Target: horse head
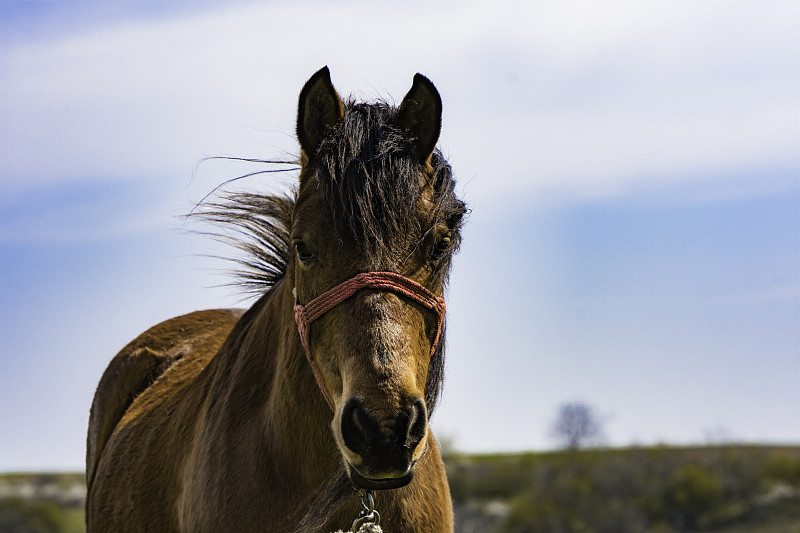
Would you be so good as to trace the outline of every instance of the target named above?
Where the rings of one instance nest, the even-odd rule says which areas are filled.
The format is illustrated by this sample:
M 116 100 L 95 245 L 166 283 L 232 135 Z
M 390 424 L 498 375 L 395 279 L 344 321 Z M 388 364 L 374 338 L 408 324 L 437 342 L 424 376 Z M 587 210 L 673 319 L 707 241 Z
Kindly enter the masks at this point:
M 369 490 L 401 487 L 412 480 L 415 463 L 425 454 L 429 441 L 428 419 L 437 399 L 442 379 L 444 292 L 453 253 L 458 248 L 465 205 L 455 195 L 451 170 L 436 146 L 441 127 L 441 99 L 432 82 L 417 73 L 410 91 L 399 106 L 343 102 L 332 85 L 327 66 L 310 78 L 300 93 L 297 126 L 302 168 L 291 224 L 291 236 L 295 252 L 288 269 L 293 273 L 297 316 L 301 339 L 321 391 L 334 414 L 331 429 L 353 484 Z

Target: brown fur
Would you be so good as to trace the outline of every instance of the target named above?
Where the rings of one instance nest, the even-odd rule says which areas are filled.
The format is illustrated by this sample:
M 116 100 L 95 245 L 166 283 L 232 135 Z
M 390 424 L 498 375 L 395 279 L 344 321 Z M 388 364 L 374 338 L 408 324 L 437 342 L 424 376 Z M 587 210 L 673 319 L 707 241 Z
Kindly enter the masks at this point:
M 304 162 L 296 200 L 279 199 L 279 212 L 292 218 L 280 221 L 277 242 L 302 242 L 270 289 L 244 314 L 237 310 L 200 311 L 163 322 L 142 334 L 114 357 L 99 384 L 92 407 L 87 446 L 87 532 L 171 532 L 330 531 L 347 528 L 358 513 L 358 501 L 346 478 L 346 464 L 373 480 L 395 479 L 413 467 L 413 481 L 400 488 L 375 492 L 375 501 L 385 529 L 393 533 L 452 531 L 452 508 L 444 469 L 436 442 L 427 426 L 410 451 L 411 464 L 392 457 L 386 463 L 371 456 L 372 451 L 354 451 L 343 429 L 344 405 L 357 400 L 385 437 L 392 436 L 406 412 L 428 419 L 441 377 L 441 368 L 429 361 L 435 317 L 426 309 L 391 292 L 363 289 L 324 315 L 311 326 L 310 345 L 324 385 L 334 400 L 333 413 L 318 389 L 293 320 L 294 286 L 299 301 L 304 303 L 358 272 L 384 270 L 409 276 L 437 294 L 442 294 L 451 256 L 457 245 L 463 204 L 442 197 L 452 193 L 452 183 L 437 176 L 438 154 L 431 154 L 438 135 L 441 101 L 425 102 L 438 94 L 427 79 L 414 79 L 414 105 L 400 106 L 400 121 L 411 140 L 405 153 L 414 195 L 401 213 L 415 218 L 412 224 L 373 213 L 384 248 L 363 244 L 364 230 L 349 228 L 331 202 L 329 180 L 344 179 L 326 172 L 324 146 L 350 108 L 341 103 L 325 68 L 311 79 L 301 95 L 298 131 Z M 425 110 L 412 118 L 403 109 Z M 435 358 L 441 364 L 442 347 Z

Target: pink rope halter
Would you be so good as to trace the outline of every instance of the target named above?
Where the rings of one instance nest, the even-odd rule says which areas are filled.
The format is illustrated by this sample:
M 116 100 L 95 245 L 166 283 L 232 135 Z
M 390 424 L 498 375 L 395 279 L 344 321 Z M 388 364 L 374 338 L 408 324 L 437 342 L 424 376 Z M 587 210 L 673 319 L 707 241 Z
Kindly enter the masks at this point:
M 302 344 L 318 385 L 328 405 L 333 409 L 334 405 L 329 393 L 325 387 L 311 354 L 309 343 L 310 326 L 312 322 L 343 301 L 352 296 L 359 290 L 363 288 L 368 288 L 392 291 L 413 300 L 436 313 L 437 317 L 437 328 L 429 357 L 433 356 L 439 341 L 443 324 L 446 306 L 443 298 L 437 296 L 415 281 L 399 274 L 390 272 L 365 272 L 357 275 L 335 286 L 312 300 L 304 306 L 298 303 L 296 287 L 295 288 L 295 317 Z

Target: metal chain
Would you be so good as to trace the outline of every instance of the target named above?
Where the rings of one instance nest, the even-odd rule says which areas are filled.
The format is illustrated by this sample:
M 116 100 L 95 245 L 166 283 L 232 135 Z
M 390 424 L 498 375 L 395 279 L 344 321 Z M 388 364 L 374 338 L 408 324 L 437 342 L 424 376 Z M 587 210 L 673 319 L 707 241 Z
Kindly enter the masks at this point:
M 375 509 L 374 500 L 371 491 L 363 489 L 359 491 L 359 497 L 362 510 L 359 515 L 354 521 L 351 528 L 351 533 L 357 533 L 363 524 L 369 524 L 380 525 L 380 515 Z

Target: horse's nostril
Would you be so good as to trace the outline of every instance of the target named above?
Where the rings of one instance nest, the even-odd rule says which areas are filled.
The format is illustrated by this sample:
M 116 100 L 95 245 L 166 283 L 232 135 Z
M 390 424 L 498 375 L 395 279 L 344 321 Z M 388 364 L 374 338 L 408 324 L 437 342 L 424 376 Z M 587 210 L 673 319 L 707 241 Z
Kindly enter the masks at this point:
M 341 420 L 342 437 L 346 446 L 356 453 L 363 454 L 379 439 L 381 435 L 379 425 L 363 408 L 359 400 L 352 398 L 344 405 Z
M 427 415 L 424 403 L 420 398 L 408 408 L 409 416 L 408 426 L 406 430 L 406 438 L 405 445 L 410 449 L 414 449 L 424 437 L 427 432 Z

